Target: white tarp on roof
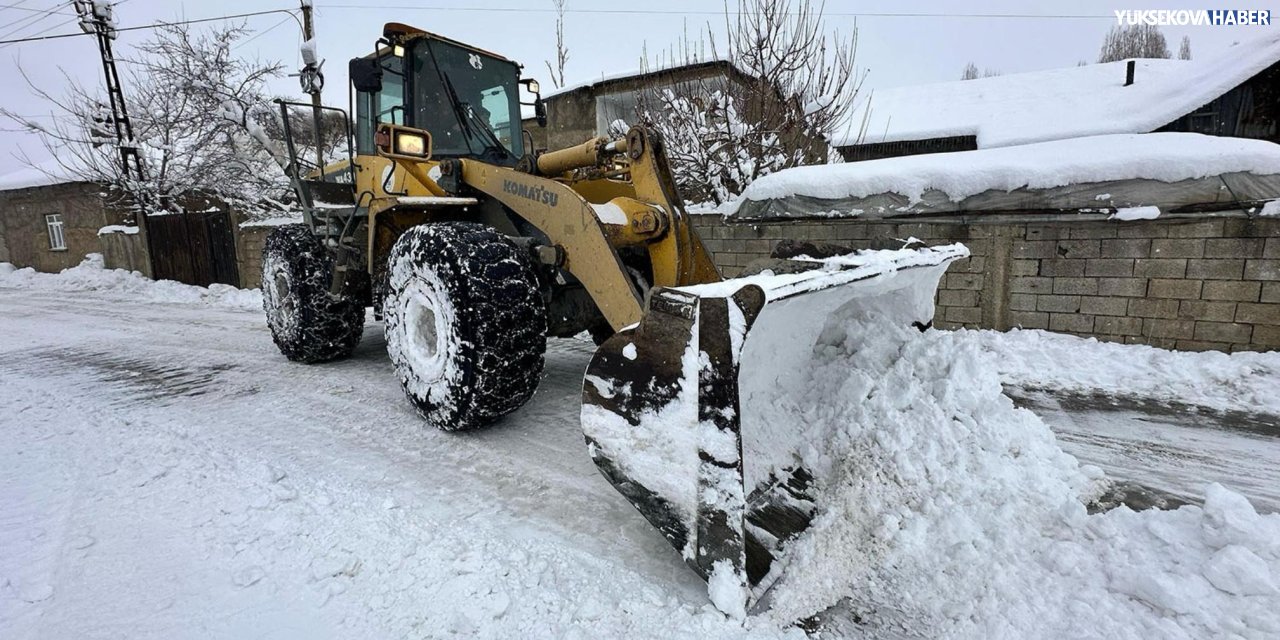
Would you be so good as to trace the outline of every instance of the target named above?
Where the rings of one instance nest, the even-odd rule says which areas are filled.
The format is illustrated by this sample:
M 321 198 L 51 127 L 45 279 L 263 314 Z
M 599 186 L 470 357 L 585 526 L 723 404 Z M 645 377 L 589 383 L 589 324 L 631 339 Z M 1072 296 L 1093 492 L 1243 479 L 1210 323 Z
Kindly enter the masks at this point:
M 1119 133 L 1145 133 L 1160 127 L 1204 105 L 1280 60 L 1280 30 L 1270 30 L 1265 36 L 1235 44 L 1219 56 L 1200 61 L 1138 59 L 1134 85 L 1125 87 L 1125 61 L 970 80 L 876 90 L 853 116 L 851 129 L 835 140 L 836 146 L 923 139 L 948 136 L 975 135 L 979 149 L 1077 137 Z
M 1153 133 L 1097 136 L 1001 148 L 909 156 L 851 163 L 797 167 L 765 176 L 750 185 L 739 200 L 726 204 L 722 211 L 740 219 L 780 217 L 849 216 L 877 217 L 931 213 L 1049 208 L 1128 207 L 1145 205 L 1180 206 L 1202 203 L 1258 201 L 1280 197 L 1280 145 L 1264 141 L 1180 133 Z

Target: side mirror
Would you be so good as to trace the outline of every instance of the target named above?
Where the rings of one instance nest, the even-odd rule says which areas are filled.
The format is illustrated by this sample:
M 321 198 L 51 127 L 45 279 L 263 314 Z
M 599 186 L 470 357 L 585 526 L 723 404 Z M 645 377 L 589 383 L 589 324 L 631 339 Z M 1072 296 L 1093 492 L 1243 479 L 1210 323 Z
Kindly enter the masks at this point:
M 545 104 L 542 99 L 540 93 L 540 85 L 536 79 L 529 78 L 520 80 L 520 84 L 523 84 L 528 92 L 534 95 L 534 100 L 533 104 L 535 112 L 535 119 L 539 127 L 545 128 L 547 125 L 547 114 Z M 521 102 L 523 104 L 530 104 Z
M 544 128 L 547 126 L 547 112 L 545 104 L 540 96 L 535 101 L 534 107 L 535 113 L 535 119 L 539 127 Z
M 358 92 L 371 93 L 376 93 L 382 90 L 382 68 L 378 58 L 357 58 L 349 61 L 349 76 L 354 87 Z

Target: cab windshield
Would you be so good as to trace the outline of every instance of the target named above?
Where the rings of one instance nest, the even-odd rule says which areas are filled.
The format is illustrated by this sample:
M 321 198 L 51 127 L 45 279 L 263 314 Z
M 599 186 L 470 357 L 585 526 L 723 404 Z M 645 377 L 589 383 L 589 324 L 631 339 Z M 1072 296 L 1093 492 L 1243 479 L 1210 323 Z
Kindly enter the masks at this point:
M 495 163 L 511 165 L 523 154 L 518 89 L 519 70 L 515 64 L 434 39 L 424 38 L 413 49 L 413 124 L 432 133 L 432 156 L 461 156 L 481 158 Z

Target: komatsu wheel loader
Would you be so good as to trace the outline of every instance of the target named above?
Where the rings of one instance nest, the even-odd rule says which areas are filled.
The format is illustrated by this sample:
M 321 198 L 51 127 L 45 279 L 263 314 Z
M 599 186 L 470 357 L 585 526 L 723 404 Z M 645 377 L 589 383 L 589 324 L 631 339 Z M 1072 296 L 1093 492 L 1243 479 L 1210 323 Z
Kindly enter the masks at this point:
M 757 603 L 782 573 L 786 544 L 805 529 L 817 511 L 809 474 L 797 464 L 793 427 L 777 419 L 779 379 L 802 367 L 830 313 L 851 303 L 893 307 L 904 323 L 928 324 L 938 279 L 958 250 L 924 249 L 889 260 L 774 260 L 737 279 L 722 279 L 683 208 L 658 134 L 636 125 L 621 139 L 596 138 L 570 148 L 537 153 L 522 128 L 521 105 L 532 106 L 542 126 L 546 115 L 534 80 L 521 79 L 521 66 L 496 54 L 398 23 L 388 23 L 372 54 L 349 62 L 354 122 L 341 109 L 317 108 L 311 130 L 321 149 L 322 109 L 341 115 L 349 148 L 346 159 L 311 162 L 295 141 L 297 103 L 280 103 L 288 156 L 283 159 L 304 212 L 304 223 L 276 228 L 265 243 L 262 286 L 268 324 L 279 350 L 290 359 L 311 364 L 348 356 L 360 340 L 367 307 L 384 320 L 388 352 L 406 395 L 429 424 L 452 432 L 480 427 L 520 408 L 538 388 L 547 338 L 590 333 L 600 344 L 584 375 L 581 420 L 590 454 L 605 477 L 682 553 L 687 564 L 711 583 L 712 601 L 725 612 L 740 613 Z

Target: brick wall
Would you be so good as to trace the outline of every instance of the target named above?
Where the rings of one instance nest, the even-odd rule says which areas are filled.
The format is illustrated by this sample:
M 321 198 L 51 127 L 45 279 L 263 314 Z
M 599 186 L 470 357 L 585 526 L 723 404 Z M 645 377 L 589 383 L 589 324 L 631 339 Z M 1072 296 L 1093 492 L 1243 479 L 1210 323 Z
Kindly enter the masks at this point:
M 752 260 L 765 256 L 782 239 L 811 240 L 864 248 L 901 247 L 900 239 L 915 237 L 929 244 L 964 243 L 973 255 L 952 265 L 938 289 L 936 325 L 946 328 L 1037 328 L 1116 341 L 1187 350 L 1251 350 L 1280 348 L 1280 220 L 1239 217 L 1150 220 L 1120 223 L 1105 221 L 1044 223 L 1014 222 L 997 224 L 899 223 L 845 221 L 750 225 L 725 224 L 719 216 L 694 216 L 694 223 L 723 273 L 733 275 Z

